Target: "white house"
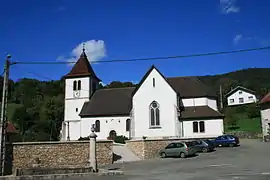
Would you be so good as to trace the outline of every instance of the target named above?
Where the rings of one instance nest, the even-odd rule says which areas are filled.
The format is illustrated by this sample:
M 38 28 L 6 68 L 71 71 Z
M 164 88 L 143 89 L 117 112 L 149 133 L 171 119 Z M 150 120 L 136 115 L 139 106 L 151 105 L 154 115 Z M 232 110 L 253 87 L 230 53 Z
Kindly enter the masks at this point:
M 157 68 L 153 66 L 149 69 L 140 82 L 137 87 L 117 88 L 109 88 L 97 89 L 97 85 L 100 80 L 96 75 L 88 61 L 85 53 L 83 52 L 74 67 L 65 77 L 65 112 L 62 130 L 62 140 L 76 140 L 82 137 L 87 137 L 90 133 L 90 126 L 95 123 L 95 129 L 98 139 L 105 139 L 116 134 L 125 136 L 132 139 L 141 139 L 142 137 L 153 138 L 184 138 L 207 137 L 214 137 L 223 134 L 223 120 L 224 116 L 218 112 L 217 106 L 216 95 L 196 77 L 173 77 L 167 78 L 162 75 Z
M 241 86 L 237 86 L 237 87 L 233 89 L 228 93 L 224 96 L 227 98 L 227 102 L 228 106 L 237 105 L 239 105 L 253 103 L 257 102 L 257 99 L 254 91 L 251 90 L 243 87 Z
M 264 136 L 265 136 L 269 135 L 270 125 L 270 91 L 268 94 L 261 99 L 260 104 L 261 119 L 262 131 Z

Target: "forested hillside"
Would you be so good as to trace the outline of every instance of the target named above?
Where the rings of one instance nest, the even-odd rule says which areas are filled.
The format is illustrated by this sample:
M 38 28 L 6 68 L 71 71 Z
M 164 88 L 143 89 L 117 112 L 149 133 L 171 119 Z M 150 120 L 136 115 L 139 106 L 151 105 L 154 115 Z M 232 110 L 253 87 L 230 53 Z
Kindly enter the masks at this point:
M 35 141 L 58 140 L 59 136 L 59 133 L 64 114 L 64 83 L 63 79 L 56 81 L 41 81 L 34 79 L 22 79 L 16 82 L 9 80 L 9 94 L 8 99 L 9 103 L 8 110 L 8 117 L 9 121 L 13 122 L 19 132 L 18 137 L 18 141 Z M 256 91 L 260 96 L 270 90 L 270 68 L 261 69 L 255 68 L 253 69 L 247 69 L 225 74 L 212 76 L 203 76 L 199 78 L 209 86 L 214 88 L 217 93 L 221 84 L 225 93 L 237 85 L 242 85 Z M 102 88 L 110 88 L 134 86 L 134 84 L 130 82 L 123 82 L 115 81 Z M 3 78 L 1 78 L 0 85 L 0 89 L 2 92 L 2 86 Z

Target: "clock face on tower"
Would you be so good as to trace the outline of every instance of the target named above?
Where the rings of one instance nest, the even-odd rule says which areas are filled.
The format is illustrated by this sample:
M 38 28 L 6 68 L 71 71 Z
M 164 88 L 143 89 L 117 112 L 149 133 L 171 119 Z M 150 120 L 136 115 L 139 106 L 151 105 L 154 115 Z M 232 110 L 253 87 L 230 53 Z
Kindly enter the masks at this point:
M 80 96 L 80 91 L 74 91 L 73 94 L 74 97 L 77 98 Z

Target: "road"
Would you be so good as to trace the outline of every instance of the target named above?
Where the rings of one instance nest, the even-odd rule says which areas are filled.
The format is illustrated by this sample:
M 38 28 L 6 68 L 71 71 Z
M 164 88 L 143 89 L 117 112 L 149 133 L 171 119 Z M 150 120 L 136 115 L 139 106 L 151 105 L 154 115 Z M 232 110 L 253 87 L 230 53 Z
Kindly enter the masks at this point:
M 124 171 L 125 175 L 119 176 L 111 176 L 89 177 L 89 179 L 96 180 L 136 180 L 162 180 L 166 179 L 171 180 L 231 180 L 235 179 L 248 180 L 263 180 L 270 179 L 270 160 L 269 155 L 270 147 L 270 143 L 264 143 L 257 140 L 241 140 L 241 146 L 233 148 L 218 148 L 215 152 L 202 154 L 200 153 L 198 156 L 184 159 L 178 158 L 155 159 L 149 160 L 110 165 L 110 168 Z M 77 179 L 75 178 L 71 180 Z

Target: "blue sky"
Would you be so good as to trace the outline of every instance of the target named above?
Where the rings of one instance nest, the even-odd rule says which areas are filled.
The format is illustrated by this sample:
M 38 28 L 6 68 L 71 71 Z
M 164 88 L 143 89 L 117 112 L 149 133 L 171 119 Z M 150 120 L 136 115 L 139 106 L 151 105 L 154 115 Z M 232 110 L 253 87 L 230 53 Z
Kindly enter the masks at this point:
M 7 52 L 11 54 L 14 61 L 67 61 L 77 56 L 80 52 L 82 42 L 86 42 L 86 50 L 91 60 L 100 60 L 123 59 L 181 55 L 209 52 L 234 50 L 246 48 L 254 48 L 270 45 L 270 14 L 269 9 L 270 1 L 266 0 L 255 1 L 251 0 L 209 0 L 205 1 L 197 0 L 170 0 L 164 1 L 142 0 L 116 0 L 112 1 L 102 0 L 98 1 L 88 0 L 48 0 L 44 1 L 30 0 L 15 0 L 11 1 L 1 0 L 0 15 L 1 26 L 0 31 L 0 54 L 2 67 Z M 266 51 L 183 59 L 118 63 L 105 63 L 93 64 L 96 74 L 106 83 L 115 80 L 138 82 L 153 63 L 165 76 L 181 76 L 218 74 L 245 68 L 256 67 L 270 67 L 270 49 Z M 53 79 L 58 79 L 69 71 L 72 66 L 64 65 L 16 65 L 11 68 L 11 79 L 26 77 L 45 79 L 28 73 L 32 72 Z

